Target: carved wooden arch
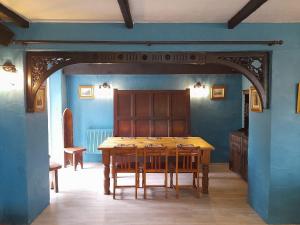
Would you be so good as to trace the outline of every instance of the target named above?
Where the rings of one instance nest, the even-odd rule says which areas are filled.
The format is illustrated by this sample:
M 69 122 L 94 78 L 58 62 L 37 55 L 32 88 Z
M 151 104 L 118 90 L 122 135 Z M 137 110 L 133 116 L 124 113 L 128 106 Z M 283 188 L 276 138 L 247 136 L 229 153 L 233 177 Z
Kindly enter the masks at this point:
M 268 52 L 27 52 L 26 59 L 26 70 L 25 79 L 27 108 L 27 112 L 34 112 L 34 98 L 39 88 L 48 77 L 56 71 L 68 65 L 80 63 L 138 63 L 161 64 L 196 64 L 200 65 L 211 64 L 218 64 L 230 67 L 244 75 L 250 80 L 257 90 L 264 108 L 268 108 L 269 62 L 269 56 Z

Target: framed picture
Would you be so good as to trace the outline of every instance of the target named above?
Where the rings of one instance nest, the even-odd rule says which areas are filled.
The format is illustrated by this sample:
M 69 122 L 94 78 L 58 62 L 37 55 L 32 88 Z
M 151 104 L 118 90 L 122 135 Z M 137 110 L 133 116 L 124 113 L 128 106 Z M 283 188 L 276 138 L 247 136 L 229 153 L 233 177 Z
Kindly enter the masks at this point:
M 93 99 L 94 97 L 94 86 L 89 86 L 83 85 L 85 86 L 79 86 L 79 95 L 80 99 Z
M 298 83 L 297 99 L 297 107 L 296 111 L 299 115 L 300 113 L 300 83 Z
M 41 86 L 37 92 L 34 103 L 34 112 L 45 112 L 46 108 L 46 88 L 45 86 Z
M 254 87 L 250 87 L 250 108 L 252 112 L 262 112 L 262 106 L 261 101 L 256 89 Z
M 225 86 L 223 85 L 214 85 L 213 87 L 212 85 L 211 92 L 211 99 L 214 100 L 220 100 L 225 98 Z

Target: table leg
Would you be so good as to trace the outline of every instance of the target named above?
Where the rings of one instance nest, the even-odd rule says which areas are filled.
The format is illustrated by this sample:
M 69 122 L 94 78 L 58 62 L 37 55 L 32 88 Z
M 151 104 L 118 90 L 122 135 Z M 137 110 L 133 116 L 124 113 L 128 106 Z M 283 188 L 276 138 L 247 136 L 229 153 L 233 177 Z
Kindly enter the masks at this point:
M 209 166 L 207 165 L 202 165 L 203 176 L 202 179 L 202 193 L 207 194 L 208 194 L 209 179 L 208 176 L 209 170 Z
M 102 153 L 103 162 L 104 166 L 104 193 L 105 195 L 109 195 L 110 193 L 110 156 L 109 151 L 105 151 L 105 149 Z
M 202 181 L 202 193 L 204 194 L 208 194 L 209 180 L 208 173 L 209 175 L 209 171 L 210 155 L 210 151 L 204 151 L 202 157 L 202 174 L 203 172 Z

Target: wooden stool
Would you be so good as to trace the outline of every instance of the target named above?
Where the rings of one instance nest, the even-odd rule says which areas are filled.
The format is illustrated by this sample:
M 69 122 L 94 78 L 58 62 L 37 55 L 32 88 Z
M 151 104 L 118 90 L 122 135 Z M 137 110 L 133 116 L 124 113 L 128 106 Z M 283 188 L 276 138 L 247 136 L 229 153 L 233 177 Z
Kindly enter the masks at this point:
M 62 168 L 62 166 L 60 164 L 52 162 L 51 164 L 50 162 L 49 168 L 49 172 L 52 172 L 52 176 L 50 186 L 52 190 L 53 188 L 55 192 L 58 193 L 58 169 Z
M 64 148 L 64 167 L 66 168 L 67 165 L 71 165 L 74 166 L 74 167 L 75 172 L 78 164 L 79 162 L 81 166 L 81 169 L 83 169 L 83 151 L 87 150 L 86 149 L 81 147 L 67 147 L 69 148 Z

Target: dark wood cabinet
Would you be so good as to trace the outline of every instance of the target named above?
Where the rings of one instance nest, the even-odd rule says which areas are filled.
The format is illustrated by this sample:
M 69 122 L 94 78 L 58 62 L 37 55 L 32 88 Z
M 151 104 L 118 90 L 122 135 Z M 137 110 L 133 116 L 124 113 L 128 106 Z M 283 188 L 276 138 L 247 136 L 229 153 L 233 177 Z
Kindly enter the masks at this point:
M 190 96 L 188 88 L 187 90 L 114 90 L 114 136 L 126 136 L 124 137 L 137 136 L 143 137 L 152 136 L 156 137 L 163 136 L 167 137 L 170 136 L 188 136 L 190 133 Z
M 230 144 L 230 153 L 229 166 L 232 171 L 241 175 L 242 178 L 247 181 L 248 171 L 248 136 L 243 132 L 237 131 L 231 133 L 230 136 L 229 140 Z

